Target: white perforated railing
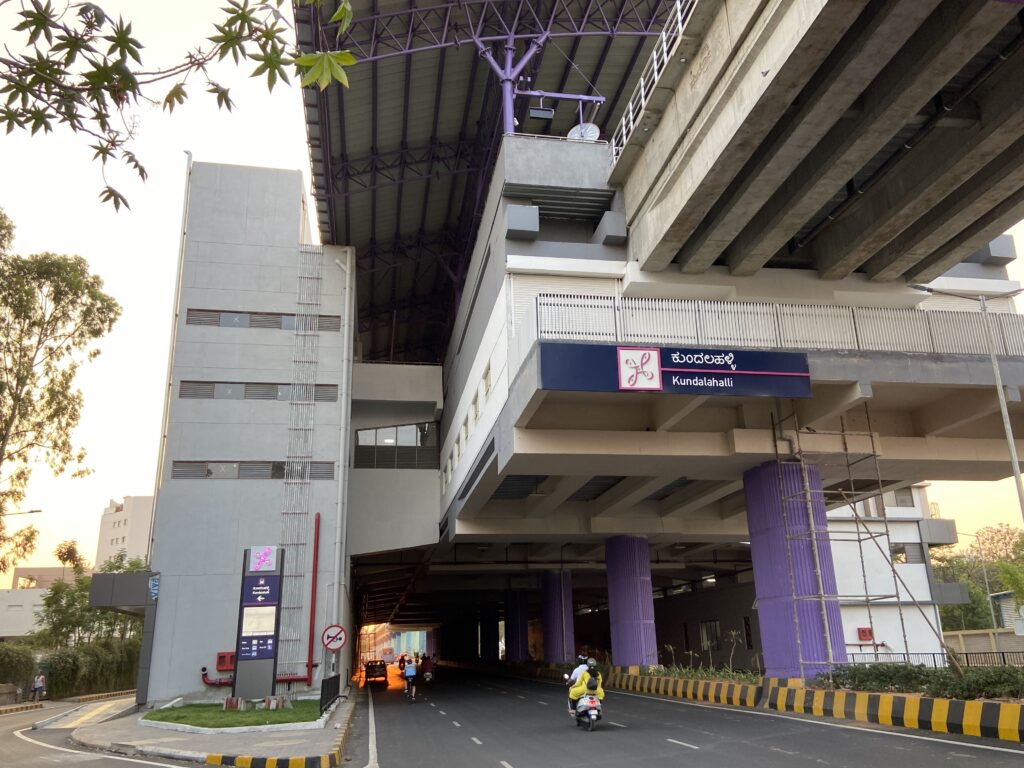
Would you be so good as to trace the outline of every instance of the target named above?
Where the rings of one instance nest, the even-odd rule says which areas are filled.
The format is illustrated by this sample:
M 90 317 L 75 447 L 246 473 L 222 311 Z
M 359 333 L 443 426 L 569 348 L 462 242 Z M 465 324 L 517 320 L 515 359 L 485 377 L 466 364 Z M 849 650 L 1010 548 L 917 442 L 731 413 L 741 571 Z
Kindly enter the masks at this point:
M 988 355 L 985 315 L 977 312 L 770 303 L 628 298 L 587 295 L 541 294 L 536 298 L 535 313 L 527 313 L 511 336 L 514 341 L 510 356 L 517 369 L 536 339 L 722 347 L 811 350 L 879 351 L 916 353 Z M 1024 356 L 1024 316 L 1011 313 L 990 313 L 997 355 Z
M 655 40 L 654 48 L 640 75 L 638 82 L 625 107 L 624 113 L 612 137 L 613 166 L 618 160 L 624 148 L 638 125 L 658 81 L 677 50 L 692 10 L 698 0 L 674 0 L 662 31 Z

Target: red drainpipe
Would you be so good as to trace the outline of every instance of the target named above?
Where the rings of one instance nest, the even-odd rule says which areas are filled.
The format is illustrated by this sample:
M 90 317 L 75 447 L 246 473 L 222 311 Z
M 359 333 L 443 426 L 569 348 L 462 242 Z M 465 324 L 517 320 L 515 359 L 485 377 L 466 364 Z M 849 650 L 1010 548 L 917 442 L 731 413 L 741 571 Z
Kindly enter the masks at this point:
M 309 622 L 309 634 L 306 670 L 306 675 L 279 675 L 275 677 L 275 682 L 304 682 L 311 687 L 313 680 L 313 661 L 317 587 L 318 583 L 318 564 L 320 525 L 320 513 L 316 513 L 314 519 L 314 533 L 312 571 L 311 604 Z M 231 685 L 233 681 L 233 676 L 221 678 L 208 678 L 206 667 L 202 667 L 202 678 L 205 685 L 212 686 L 224 686 Z

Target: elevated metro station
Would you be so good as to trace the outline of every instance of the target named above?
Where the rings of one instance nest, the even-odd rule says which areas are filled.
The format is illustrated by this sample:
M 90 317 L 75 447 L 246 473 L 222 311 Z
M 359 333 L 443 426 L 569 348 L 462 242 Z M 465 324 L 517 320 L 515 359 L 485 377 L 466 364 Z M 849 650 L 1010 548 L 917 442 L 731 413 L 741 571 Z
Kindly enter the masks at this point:
M 729 636 L 742 664 L 774 675 L 808 677 L 866 653 L 943 653 L 936 605 L 961 599 L 955 586 L 935 582 L 927 548 L 956 541 L 952 526 L 922 513 L 924 480 L 1000 480 L 1013 472 L 1004 423 L 1024 431 L 1024 320 L 1014 312 L 1006 266 L 1016 255 L 1004 231 L 1024 216 L 1024 31 L 1019 6 L 1000 2 L 815 0 L 541 3 L 486 0 L 430 5 L 355 1 L 356 20 L 342 36 L 306 7 L 295 11 L 302 45 L 353 51 L 349 88 L 304 91 L 320 246 L 305 224 L 307 203 L 299 173 L 195 163 L 189 177 L 151 561 L 160 589 L 147 615 L 141 699 L 218 698 L 233 672 L 213 662 L 243 635 L 243 551 L 268 545 L 284 551 L 273 655 L 279 691 L 314 689 L 330 674 L 352 675 L 360 629 L 423 632 L 425 651 L 453 661 L 569 661 L 582 646 L 619 666 L 665 663 L 665 645 L 719 664 Z M 320 645 L 321 632 L 337 623 L 354 639 L 338 653 Z

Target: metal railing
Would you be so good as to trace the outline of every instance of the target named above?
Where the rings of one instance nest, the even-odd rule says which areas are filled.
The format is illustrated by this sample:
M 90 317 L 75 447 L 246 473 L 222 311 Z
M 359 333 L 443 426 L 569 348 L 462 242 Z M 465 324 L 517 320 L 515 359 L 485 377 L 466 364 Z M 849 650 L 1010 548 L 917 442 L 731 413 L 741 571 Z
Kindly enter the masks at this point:
M 612 136 L 612 166 L 617 162 L 623 150 L 639 123 L 650 98 L 668 63 L 672 60 L 681 41 L 688 21 L 697 0 L 674 0 L 661 33 L 656 39 L 651 55 L 640 74 L 638 82 L 625 107 L 623 115 Z
M 985 315 L 979 312 L 747 302 L 658 299 L 560 294 L 541 294 L 536 299 L 535 318 L 528 313 L 511 335 L 511 356 L 515 365 L 521 364 L 534 340 L 541 339 L 764 349 L 823 350 L 988 355 Z M 997 355 L 1024 356 L 1024 316 L 1011 313 L 991 313 Z
M 906 664 L 936 668 L 949 666 L 949 656 L 953 655 L 961 667 L 980 667 L 1007 666 L 1024 667 L 1024 651 L 994 651 L 990 652 L 958 652 L 954 654 L 938 653 L 848 653 L 849 664 L 889 663 Z
M 340 695 L 340 685 L 341 677 L 339 673 L 335 675 L 323 678 L 320 691 L 320 713 L 323 714 Z

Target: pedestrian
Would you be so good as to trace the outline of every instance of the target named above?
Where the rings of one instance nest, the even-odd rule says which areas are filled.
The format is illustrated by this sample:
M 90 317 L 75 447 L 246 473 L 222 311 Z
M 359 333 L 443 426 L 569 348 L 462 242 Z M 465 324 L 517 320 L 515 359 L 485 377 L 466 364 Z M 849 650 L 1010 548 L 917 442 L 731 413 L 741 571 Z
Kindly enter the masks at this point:
M 404 672 L 407 662 L 405 654 L 404 653 L 399 656 L 398 665 L 400 672 Z
M 45 688 L 45 676 L 42 670 L 37 670 L 37 673 L 34 678 L 32 685 L 32 702 L 37 702 L 41 700 L 44 694 Z

